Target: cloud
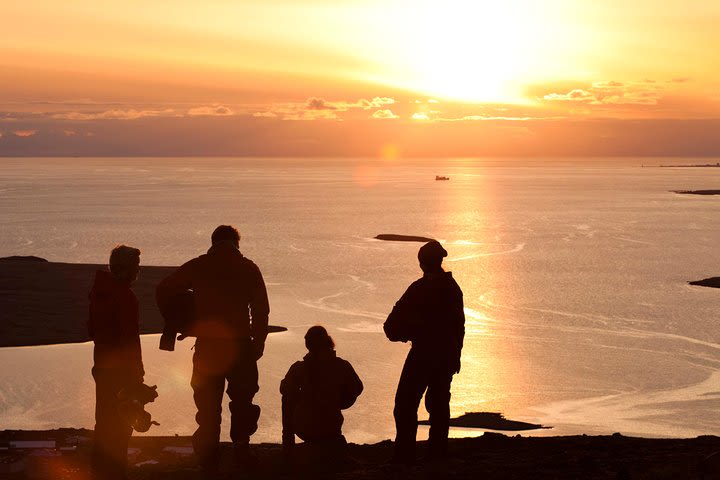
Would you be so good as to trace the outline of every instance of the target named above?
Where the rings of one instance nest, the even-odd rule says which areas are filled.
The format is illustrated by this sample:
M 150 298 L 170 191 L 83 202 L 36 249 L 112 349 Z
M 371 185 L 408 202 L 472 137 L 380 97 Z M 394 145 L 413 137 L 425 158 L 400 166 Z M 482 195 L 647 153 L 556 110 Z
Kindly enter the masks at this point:
M 306 107 L 307 109 L 316 110 L 328 110 L 347 111 L 353 109 L 358 109 L 369 110 L 375 108 L 381 108 L 387 105 L 391 105 L 395 103 L 394 98 L 384 97 L 375 97 L 371 100 L 361 99 L 355 102 L 341 101 L 329 102 L 321 98 L 312 97 L 307 100 Z
M 314 97 L 310 97 L 307 101 L 305 106 L 306 110 L 335 110 L 339 108 L 329 103 L 324 100 L 325 99 Z
M 557 101 L 570 102 L 592 102 L 597 101 L 595 97 L 592 93 L 582 89 L 575 89 L 565 94 L 552 93 L 544 96 L 543 100 L 551 102 Z
M 543 96 L 541 100 L 551 103 L 555 102 L 583 104 L 596 106 L 605 105 L 657 105 L 663 94 L 662 88 L 656 85 L 654 81 L 645 81 L 637 82 L 623 82 L 613 81 L 595 82 L 588 88 L 577 88 L 564 93 L 550 93 Z
M 299 110 L 295 112 L 288 112 L 281 118 L 284 120 L 303 121 L 322 120 L 341 120 L 340 117 L 331 110 Z
M 372 118 L 379 119 L 395 119 L 400 118 L 400 117 L 396 115 L 389 109 L 381 109 L 383 110 L 379 110 L 375 111 L 372 115 Z
M 436 121 L 450 122 L 471 121 L 498 121 L 523 122 L 537 120 L 556 120 L 562 117 L 543 117 L 521 116 L 502 116 L 480 115 L 468 115 L 457 118 L 435 118 Z
M 47 119 L 27 120 L 2 126 L 4 134 L 0 139 L 0 156 L 167 156 L 348 157 L 377 156 L 385 145 L 392 145 L 406 157 L 428 157 L 508 155 L 517 156 L 595 155 L 600 156 L 681 156 L 720 155 L 719 119 L 682 120 L 601 118 L 592 120 L 575 118 L 521 121 L 504 120 L 486 121 L 492 113 L 484 112 L 471 120 L 450 122 L 440 121 L 379 121 L 366 114 L 339 122 L 288 122 L 280 118 L 260 118 L 249 115 L 217 116 L 148 117 L 130 121 L 114 121 L 98 120 L 81 123 Z M 17 136 L 13 131 L 37 132 L 26 137 Z M 66 135 L 64 130 L 77 131 L 77 135 Z
M 286 120 L 342 120 L 340 113 L 348 112 L 354 110 L 367 110 L 381 108 L 385 106 L 395 104 L 395 99 L 387 97 L 375 97 L 370 100 L 366 99 L 360 99 L 356 101 L 329 101 L 320 97 L 310 97 L 303 103 L 291 103 L 275 104 L 271 106 L 266 110 L 252 113 L 253 117 L 279 118 Z
M 228 107 L 220 105 L 214 105 L 212 106 L 202 106 L 191 108 L 187 111 L 187 116 L 229 116 L 235 113 Z
M 16 130 L 12 132 L 15 136 L 20 137 L 30 137 L 36 135 L 38 131 L 33 129 L 31 130 Z
M 380 108 L 387 105 L 391 105 L 395 104 L 395 100 L 393 98 L 385 97 L 375 97 L 371 100 L 361 99 L 357 102 L 353 104 L 347 104 L 348 108 L 353 108 L 358 107 L 367 110 L 375 108 Z
M 177 116 L 176 112 L 172 109 L 156 110 L 119 109 L 112 109 L 99 112 L 64 112 L 52 114 L 51 118 L 58 120 L 87 121 L 94 120 L 134 120 L 147 117 L 172 116 Z
M 425 121 L 429 120 L 430 118 L 427 113 L 417 112 L 413 114 L 411 118 L 414 120 Z

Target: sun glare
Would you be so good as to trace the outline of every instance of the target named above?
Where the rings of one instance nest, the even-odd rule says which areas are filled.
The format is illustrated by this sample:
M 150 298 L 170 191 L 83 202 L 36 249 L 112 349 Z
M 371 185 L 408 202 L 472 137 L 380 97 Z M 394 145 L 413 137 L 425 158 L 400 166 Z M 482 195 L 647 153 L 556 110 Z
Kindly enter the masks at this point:
M 543 20 L 536 1 L 528 0 L 507 0 L 503 2 L 479 0 L 446 0 L 442 1 L 421 1 L 398 4 L 400 11 L 392 14 L 402 21 L 396 36 L 386 47 L 394 52 L 393 79 L 391 83 L 442 98 L 471 102 L 499 102 L 520 103 L 524 101 L 521 90 L 531 72 L 536 74 L 539 67 L 538 50 L 548 46 L 547 20 Z

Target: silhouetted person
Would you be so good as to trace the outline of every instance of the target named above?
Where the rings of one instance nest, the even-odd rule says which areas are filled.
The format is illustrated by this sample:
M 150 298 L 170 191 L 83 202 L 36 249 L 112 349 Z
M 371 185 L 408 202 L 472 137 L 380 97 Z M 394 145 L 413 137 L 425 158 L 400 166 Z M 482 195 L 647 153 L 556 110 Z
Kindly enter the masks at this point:
M 239 251 L 240 235 L 234 227 L 224 225 L 216 228 L 211 237 L 212 245 L 207 253 L 185 263 L 158 285 L 156 295 L 161 311 L 176 297 L 191 289 L 194 293 L 197 340 L 195 346 L 191 384 L 197 409 L 196 419 L 198 427 L 193 436 L 192 442 L 201 467 L 209 473 L 216 471 L 218 466 L 222 403 L 226 380 L 231 418 L 230 436 L 234 444 L 236 459 L 241 466 L 251 467 L 254 459 L 249 452 L 249 438 L 256 430 L 261 408 L 251 402 L 258 389 L 257 360 L 262 357 L 268 330 L 269 307 L 265 284 L 259 268 Z
M 448 254 L 438 241 L 431 241 L 419 248 L 418 259 L 424 276 L 412 283 L 395 305 L 384 325 L 384 331 L 391 341 L 413 342 L 405 362 L 396 393 L 394 412 L 396 431 L 395 453 L 393 459 L 394 463 L 413 463 L 415 459 L 415 446 L 417 430 L 417 412 L 422 396 L 426 391 L 425 404 L 430 417 L 430 425 L 427 459 L 440 459 L 446 457 L 450 412 L 449 408 L 451 380 L 454 374 L 460 372 L 460 360 L 464 334 L 464 316 L 462 291 L 449 272 L 445 272 L 442 267 L 442 260 Z
M 120 412 L 120 401 L 117 395 L 123 390 L 135 389 L 143 384 L 144 372 L 139 335 L 139 303 L 131 287 L 139 272 L 140 250 L 122 245 L 113 249 L 109 261 L 110 271 L 97 270 L 90 296 L 88 330 L 90 338 L 94 341 L 94 364 L 92 372 L 96 385 L 96 400 L 94 444 L 91 462 L 94 476 L 100 480 L 126 479 L 127 450 L 132 428 Z
M 323 326 L 313 326 L 305 334 L 305 342 L 308 352 L 304 359 L 293 364 L 280 384 L 280 391 L 282 395 L 282 441 L 285 448 L 293 447 L 296 435 L 308 443 L 320 443 L 339 446 L 344 446 L 346 442 L 341 430 L 344 419 L 341 410 L 351 407 L 363 390 L 363 385 L 350 363 L 336 355 L 334 342 Z

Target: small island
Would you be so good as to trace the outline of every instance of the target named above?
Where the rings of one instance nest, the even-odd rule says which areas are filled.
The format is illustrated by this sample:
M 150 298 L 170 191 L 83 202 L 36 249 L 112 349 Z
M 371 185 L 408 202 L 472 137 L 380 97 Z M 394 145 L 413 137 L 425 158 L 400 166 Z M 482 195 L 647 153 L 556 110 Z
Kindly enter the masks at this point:
M 454 427 L 473 428 L 506 431 L 517 431 L 541 429 L 548 429 L 553 428 L 541 425 L 506 419 L 501 413 L 491 412 L 469 412 L 458 417 L 450 419 L 449 425 Z M 429 419 L 417 422 L 421 425 L 430 425 Z
M 435 240 L 427 237 L 419 236 L 404 235 L 394 234 L 380 234 L 374 237 L 376 239 L 386 241 L 393 241 L 416 242 L 422 242 L 424 243 Z
M 720 162 L 712 164 L 682 164 L 672 165 L 674 164 L 668 165 L 659 165 L 659 167 L 664 168 L 720 168 Z
M 720 190 L 673 190 L 672 192 L 677 194 L 694 195 L 720 195 Z
M 692 281 L 688 282 L 690 285 L 707 287 L 714 288 L 720 288 L 720 277 L 712 277 L 696 281 Z

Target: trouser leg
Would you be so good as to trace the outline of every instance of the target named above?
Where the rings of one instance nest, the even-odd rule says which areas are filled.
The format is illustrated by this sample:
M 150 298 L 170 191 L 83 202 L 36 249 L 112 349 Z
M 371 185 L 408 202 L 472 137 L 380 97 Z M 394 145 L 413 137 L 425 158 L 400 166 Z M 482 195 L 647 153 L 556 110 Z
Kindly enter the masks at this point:
M 395 398 L 394 416 L 396 429 L 395 457 L 400 460 L 413 460 L 415 456 L 415 444 L 417 432 L 417 411 L 427 384 L 426 372 L 415 353 L 411 350 L 404 365 L 398 386 Z
M 230 399 L 229 407 L 231 416 L 231 422 L 230 437 L 234 443 L 247 444 L 251 435 L 257 430 L 260 411 L 260 407 L 252 403 L 253 398 L 259 389 L 257 364 L 252 352 L 250 343 L 242 343 L 239 347 L 236 361 L 228 376 L 228 383 L 227 392 Z
M 209 370 L 205 366 L 204 354 L 196 349 L 193 359 L 193 372 L 191 382 L 195 404 L 197 409 L 196 420 L 198 427 L 193 436 L 192 441 L 195 452 L 201 464 L 210 466 L 217 461 L 219 453 L 219 440 L 220 434 L 223 392 L 225 383 L 225 376 Z
M 96 402 L 94 442 L 91 460 L 91 467 L 96 478 L 112 480 L 125 478 L 127 465 L 127 449 L 132 430 L 121 417 L 118 408 L 119 404 L 117 394 L 127 383 L 122 373 L 111 370 L 105 370 L 93 368 L 93 374 L 96 384 Z
M 295 435 L 296 431 L 293 419 L 298 399 L 296 395 L 286 394 L 282 396 L 282 441 L 283 445 L 293 445 L 295 442 Z
M 426 408 L 429 414 L 430 420 L 430 426 L 428 447 L 430 456 L 436 456 L 441 457 L 447 454 L 449 424 L 450 416 L 450 411 L 449 404 L 451 396 L 450 390 L 452 378 L 452 374 L 447 374 L 443 371 L 433 376 L 428 386 L 425 401 Z

